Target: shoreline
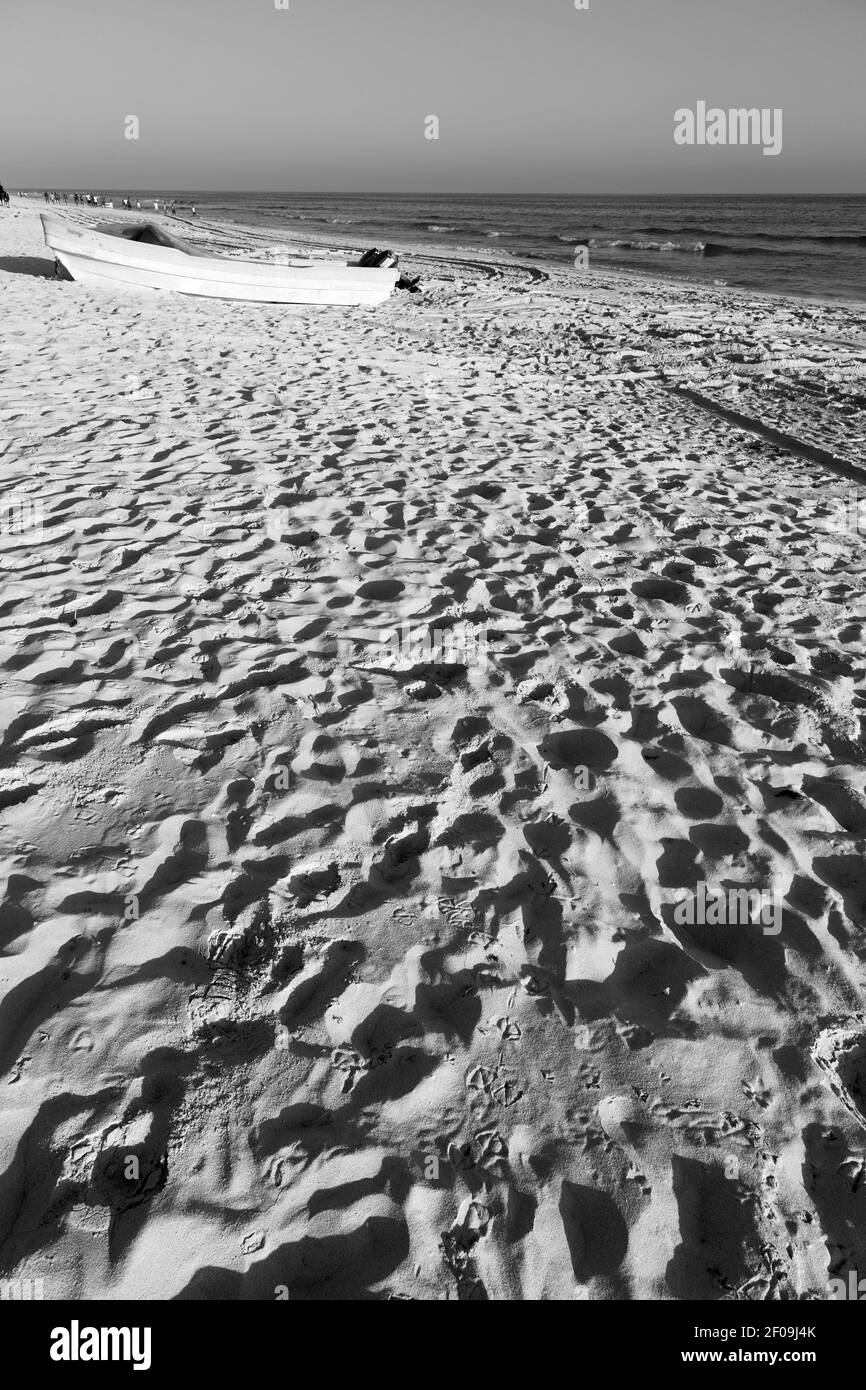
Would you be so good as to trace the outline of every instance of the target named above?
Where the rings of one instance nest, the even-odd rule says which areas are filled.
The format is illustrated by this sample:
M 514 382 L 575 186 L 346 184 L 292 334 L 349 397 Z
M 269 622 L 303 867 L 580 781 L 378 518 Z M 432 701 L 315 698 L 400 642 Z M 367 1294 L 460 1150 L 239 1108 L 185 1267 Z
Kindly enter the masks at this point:
M 551 259 L 512 256 L 508 251 L 428 242 L 424 238 L 391 238 L 390 246 L 400 257 L 409 256 L 428 261 L 479 262 L 506 270 L 532 268 L 545 278 L 595 276 L 611 276 L 637 286 L 648 285 L 654 288 L 670 286 L 706 294 L 714 292 L 777 301 L 793 301 L 866 313 L 866 298 L 761 289 L 728 284 L 719 284 L 660 271 L 647 271 L 609 264 L 592 265 L 592 257 L 587 271 L 572 270 L 564 262 Z M 286 220 L 286 225 L 278 228 L 266 223 L 251 223 L 200 216 L 169 215 L 144 208 L 140 210 L 77 208 L 61 204 L 52 206 L 55 212 L 93 223 L 126 218 L 155 221 L 169 230 L 181 226 L 190 234 L 200 229 L 212 234 L 207 244 L 226 242 L 235 234 L 252 251 L 258 246 L 263 249 L 290 236 L 299 247 L 336 252 L 361 252 L 368 248 L 368 242 L 355 237 L 319 232 L 314 235 L 305 231 L 303 225 Z M 29 199 L 12 194 L 12 206 L 24 211 L 46 210 Z
M 562 261 L 513 256 L 505 250 L 485 252 L 483 248 L 454 245 L 452 255 L 450 246 L 420 240 L 392 238 L 392 248 L 401 256 L 407 255 L 430 260 L 462 259 L 483 260 L 502 268 L 531 266 L 546 276 L 578 277 L 586 273 L 597 276 L 610 275 L 638 285 L 649 284 L 655 287 L 670 285 L 705 292 L 715 291 L 750 297 L 800 301 L 804 303 L 838 307 L 866 313 L 866 295 L 860 299 L 837 295 L 832 296 L 759 289 L 727 284 L 714 284 L 680 275 L 651 271 L 636 270 L 609 264 L 601 264 L 596 268 L 591 265 L 588 272 L 571 271 Z M 314 237 L 304 232 L 299 224 L 287 224 L 298 244 L 324 249 L 346 248 L 361 251 L 366 250 L 366 243 L 350 238 L 318 234 Z M 234 227 L 254 241 L 259 231 L 268 230 L 261 225 L 204 218 L 215 231 L 223 233 Z M 188 227 L 194 227 L 199 222 L 198 218 L 185 220 Z M 167 218 L 168 222 L 180 222 L 181 218 Z

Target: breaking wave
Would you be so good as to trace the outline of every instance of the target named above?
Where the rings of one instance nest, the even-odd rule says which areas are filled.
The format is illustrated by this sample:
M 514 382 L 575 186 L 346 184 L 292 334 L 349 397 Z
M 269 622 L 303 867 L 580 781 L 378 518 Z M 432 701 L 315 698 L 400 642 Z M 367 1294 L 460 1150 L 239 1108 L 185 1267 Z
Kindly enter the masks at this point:
M 824 234 L 748 231 L 748 240 L 765 240 L 779 242 L 789 242 L 852 245 L 866 245 L 866 235 L 857 233 Z M 651 226 L 636 229 L 639 233 L 651 236 L 685 236 L 692 235 L 704 238 L 711 238 L 718 233 L 706 228 L 694 227 L 671 228 Z

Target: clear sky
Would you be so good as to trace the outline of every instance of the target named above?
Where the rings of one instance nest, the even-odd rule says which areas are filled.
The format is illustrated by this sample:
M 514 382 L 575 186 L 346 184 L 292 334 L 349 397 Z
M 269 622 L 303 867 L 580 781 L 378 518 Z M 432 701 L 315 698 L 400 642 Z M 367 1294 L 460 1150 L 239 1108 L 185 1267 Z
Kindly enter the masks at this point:
M 866 0 L 592 0 L 583 12 L 570 0 L 289 0 L 289 10 L 277 10 L 275 0 L 0 0 L 0 180 L 8 187 L 75 187 L 310 191 L 646 193 L 866 193 Z M 719 107 L 783 108 L 782 154 L 765 158 L 759 148 L 678 146 L 673 141 L 674 111 L 702 100 Z M 439 117 L 439 140 L 425 140 L 425 116 Z M 124 139 L 124 119 L 138 117 L 140 139 Z

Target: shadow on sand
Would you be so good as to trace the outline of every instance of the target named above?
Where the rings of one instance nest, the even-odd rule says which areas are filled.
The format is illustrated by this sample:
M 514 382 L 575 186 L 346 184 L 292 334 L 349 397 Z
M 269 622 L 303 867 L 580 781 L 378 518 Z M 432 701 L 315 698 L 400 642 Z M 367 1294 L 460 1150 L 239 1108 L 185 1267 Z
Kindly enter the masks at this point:
M 0 257 L 0 271 L 43 277 L 55 278 L 55 265 L 53 259 L 38 257 L 22 256 L 16 257 Z

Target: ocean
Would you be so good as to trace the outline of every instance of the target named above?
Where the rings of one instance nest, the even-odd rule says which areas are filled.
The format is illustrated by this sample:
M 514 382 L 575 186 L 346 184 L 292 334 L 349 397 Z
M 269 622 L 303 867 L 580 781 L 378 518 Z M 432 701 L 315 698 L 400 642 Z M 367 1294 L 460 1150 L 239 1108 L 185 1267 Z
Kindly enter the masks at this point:
M 194 202 L 200 215 L 250 225 L 264 224 L 284 231 L 288 240 L 293 228 L 313 236 L 318 232 L 346 235 L 347 244 L 380 246 L 414 240 L 473 251 L 483 248 L 543 262 L 574 264 L 576 246 L 586 246 L 590 266 L 724 284 L 757 290 L 866 301 L 866 197 L 539 197 L 369 194 L 179 193 L 147 193 L 147 197 L 175 196 L 185 210 Z

